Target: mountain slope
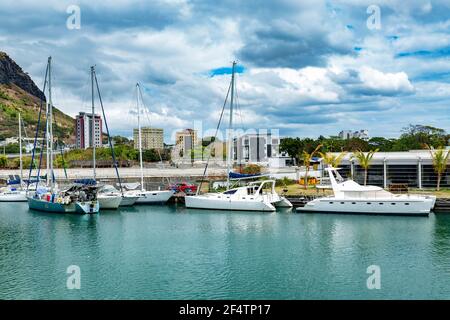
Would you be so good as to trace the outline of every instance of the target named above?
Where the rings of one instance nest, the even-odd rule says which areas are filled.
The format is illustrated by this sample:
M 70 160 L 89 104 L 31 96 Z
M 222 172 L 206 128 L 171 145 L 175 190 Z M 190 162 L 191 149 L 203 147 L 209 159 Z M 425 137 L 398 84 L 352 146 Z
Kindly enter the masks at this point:
M 45 101 L 45 97 L 44 93 L 40 90 L 29 76 L 4 52 L 0 52 L 0 140 L 18 135 L 18 114 L 20 113 L 27 129 L 27 133 L 29 137 L 34 137 L 41 100 Z M 54 107 L 54 135 L 61 139 L 67 143 L 72 143 L 74 139 L 74 119 L 60 111 L 60 110 Z M 43 124 L 45 120 L 45 102 L 44 103 L 44 109 L 41 128 L 44 128 Z

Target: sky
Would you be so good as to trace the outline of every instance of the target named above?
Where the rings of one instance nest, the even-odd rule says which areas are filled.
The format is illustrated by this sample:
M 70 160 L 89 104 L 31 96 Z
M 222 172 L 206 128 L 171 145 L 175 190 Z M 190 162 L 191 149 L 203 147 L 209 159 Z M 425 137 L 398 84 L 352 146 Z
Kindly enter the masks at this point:
M 113 134 L 131 136 L 136 123 L 135 83 L 139 82 L 143 90 L 146 113 L 142 124 L 164 128 L 166 142 L 172 142 L 176 130 L 201 125 L 204 132 L 216 127 L 230 80 L 231 62 L 236 60 L 238 64 L 236 79 L 237 103 L 234 126 L 245 129 L 279 130 L 281 136 L 313 137 L 336 135 L 342 130 L 368 129 L 371 136 L 397 137 L 408 124 L 423 124 L 436 126 L 450 131 L 450 1 L 358 1 L 282 0 L 274 1 L 252 0 L 157 0 L 149 1 L 127 0 L 106 1 L 44 0 L 40 1 L 2 0 L 0 11 L 0 50 L 8 53 L 33 79 L 41 89 L 48 55 L 53 57 L 54 104 L 73 117 L 80 111 L 90 111 L 90 66 L 95 65 L 110 129 Z M 80 9 L 80 20 L 74 19 L 73 5 Z

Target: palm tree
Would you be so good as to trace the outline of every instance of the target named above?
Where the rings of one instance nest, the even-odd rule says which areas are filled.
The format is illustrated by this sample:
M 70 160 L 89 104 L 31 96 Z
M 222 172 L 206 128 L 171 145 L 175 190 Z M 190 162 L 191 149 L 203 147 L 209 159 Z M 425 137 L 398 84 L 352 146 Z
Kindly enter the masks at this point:
M 447 167 L 448 160 L 450 155 L 450 150 L 448 151 L 443 148 L 444 147 L 440 147 L 436 150 L 433 150 L 430 146 L 426 145 L 426 146 L 429 150 L 432 158 L 432 163 L 435 173 L 436 171 L 437 177 L 437 191 L 441 190 L 440 189 L 441 175 L 446 171 Z
M 366 152 L 358 151 L 353 154 L 353 157 L 357 159 L 359 163 L 359 164 L 364 170 L 365 171 L 364 176 L 364 185 L 368 184 L 367 183 L 368 170 L 371 164 L 371 163 L 373 156 L 380 149 L 376 149 L 365 153 Z
M 314 152 L 309 153 L 305 151 L 303 151 L 301 157 L 305 166 L 305 167 L 304 188 L 307 189 L 308 185 L 308 176 L 310 163 L 312 159 L 314 156 L 322 146 L 322 144 L 320 144 L 312 151 Z
M 320 155 L 323 160 L 324 164 L 328 165 L 335 168 L 339 167 L 340 163 L 347 153 L 348 152 L 341 152 L 340 154 L 336 155 L 332 153 L 328 152 L 324 153 L 323 152 L 319 152 Z

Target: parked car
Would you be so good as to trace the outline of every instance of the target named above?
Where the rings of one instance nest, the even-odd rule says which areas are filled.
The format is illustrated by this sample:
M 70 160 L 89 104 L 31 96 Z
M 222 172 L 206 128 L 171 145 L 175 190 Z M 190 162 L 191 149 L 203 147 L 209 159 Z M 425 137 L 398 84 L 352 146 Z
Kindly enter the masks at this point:
M 181 183 L 176 183 L 178 184 L 173 184 L 170 186 L 170 190 L 172 190 L 176 192 L 183 192 L 187 194 L 193 194 L 197 192 L 197 186 L 193 184 Z

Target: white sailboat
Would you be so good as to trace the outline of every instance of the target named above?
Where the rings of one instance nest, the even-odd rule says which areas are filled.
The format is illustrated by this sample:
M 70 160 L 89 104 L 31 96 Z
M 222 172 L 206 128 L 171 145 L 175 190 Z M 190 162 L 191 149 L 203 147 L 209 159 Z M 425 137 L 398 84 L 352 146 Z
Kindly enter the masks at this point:
M 20 180 L 18 184 L 10 185 L 1 189 L 0 190 L 0 202 L 27 202 L 26 191 L 23 185 L 23 171 L 22 148 L 22 132 L 21 128 L 22 123 L 21 119 L 21 115 L 19 112 L 18 116 L 19 130 L 19 156 L 20 176 Z
M 105 191 L 105 188 L 100 188 L 97 195 L 97 199 L 99 203 L 100 209 L 118 209 L 122 200 L 122 196 L 120 193 Z M 92 164 L 93 166 L 93 178 L 96 182 L 96 153 L 95 130 L 95 106 L 94 83 L 94 79 L 95 67 L 91 65 L 91 106 L 92 110 L 91 133 L 91 137 L 93 152 Z
M 46 103 L 46 155 L 47 159 L 46 186 L 41 188 L 38 184 L 35 192 L 28 192 L 27 197 L 28 204 L 30 209 L 47 212 L 60 213 L 97 213 L 99 210 L 99 204 L 96 198 L 97 190 L 88 187 L 74 186 L 64 191 L 59 191 L 54 179 L 53 156 L 53 110 L 51 84 L 51 56 L 48 60 L 46 76 L 45 80 L 48 85 L 48 103 Z
M 145 190 L 144 183 L 143 159 L 142 154 L 142 138 L 140 118 L 140 107 L 139 98 L 140 96 L 142 101 L 142 96 L 139 83 L 136 84 L 137 107 L 138 129 L 138 135 L 140 170 L 140 190 L 129 190 L 124 193 L 129 196 L 134 196 L 138 197 L 135 204 L 150 204 L 165 203 L 171 198 L 174 193 L 174 190 Z
M 374 186 L 363 186 L 351 180 L 344 181 L 338 172 L 338 169 L 329 167 L 325 169 L 328 173 L 334 195 L 315 199 L 309 202 L 303 207 L 296 208 L 298 212 L 345 213 L 381 214 L 386 215 L 400 215 L 427 216 L 434 206 L 436 200 L 436 196 L 427 195 L 427 196 L 407 194 L 393 194 L 380 187 Z
M 292 207 L 292 204 L 285 198 L 277 194 L 275 190 L 275 180 L 255 181 L 246 186 L 230 189 L 221 193 L 209 193 L 201 195 L 198 194 L 201 188 L 197 188 L 197 196 L 185 196 L 185 204 L 187 208 L 209 209 L 216 210 L 233 210 L 256 211 L 275 211 L 277 207 Z M 235 83 L 235 72 L 236 62 L 233 62 L 232 68 L 231 89 L 230 109 L 229 130 L 227 156 L 227 188 L 230 188 L 230 175 L 232 168 L 232 144 L 233 110 Z

